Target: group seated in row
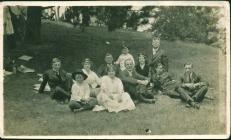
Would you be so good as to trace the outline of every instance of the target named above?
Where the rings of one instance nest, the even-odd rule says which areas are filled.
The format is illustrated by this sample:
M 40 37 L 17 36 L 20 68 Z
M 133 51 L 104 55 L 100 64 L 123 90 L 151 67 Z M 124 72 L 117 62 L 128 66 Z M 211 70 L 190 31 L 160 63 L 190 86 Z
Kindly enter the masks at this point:
M 105 70 L 108 73 L 99 78 L 95 72 L 91 70 L 91 63 L 90 59 L 85 59 L 83 62 L 83 69 L 79 69 L 71 74 L 61 69 L 61 61 L 55 57 L 52 61 L 52 69 L 46 71 L 43 77 L 43 81 L 40 88 L 39 92 L 42 93 L 47 82 L 50 86 L 51 90 L 50 94 L 51 98 L 61 102 L 69 102 L 69 106 L 72 111 L 77 111 L 90 109 L 94 109 L 101 108 L 99 110 L 106 109 L 110 112 L 118 112 L 124 110 L 131 110 L 135 109 L 134 101 L 148 103 L 155 103 L 156 100 L 155 95 L 160 94 L 167 95 L 174 98 L 180 98 L 187 103 L 189 107 L 193 107 L 199 109 L 199 102 L 202 102 L 206 93 L 208 89 L 208 84 L 201 81 L 200 77 L 195 74 L 192 70 L 192 64 L 184 64 L 185 72 L 180 81 L 173 80 L 169 74 L 165 70 L 161 63 L 158 64 L 155 71 L 156 73 L 151 77 L 147 77 L 140 74 L 136 72 L 133 61 L 130 59 L 125 60 L 125 70 L 121 71 L 118 71 L 118 67 L 115 65 L 108 66 Z
M 94 110 L 102 110 L 106 109 L 110 112 L 118 112 L 124 110 L 131 110 L 135 109 L 135 104 L 139 102 L 150 103 L 155 103 L 156 101 L 155 95 L 160 94 L 166 95 L 173 98 L 179 98 L 186 102 L 188 107 L 192 107 L 198 109 L 200 107 L 199 103 L 203 101 L 205 95 L 208 89 L 208 83 L 202 82 L 200 77 L 194 72 L 192 70 L 193 65 L 187 62 L 184 66 L 185 71 L 180 80 L 178 81 L 174 80 L 168 73 L 168 66 L 167 57 L 163 51 L 159 47 L 159 39 L 153 39 L 152 45 L 153 45 L 151 57 L 149 62 L 147 62 L 147 57 L 143 54 L 139 54 L 138 58 L 138 62 L 136 65 L 133 57 L 126 46 L 123 46 L 121 55 L 119 56 L 117 61 L 113 62 L 113 56 L 108 53 L 105 56 L 105 64 L 102 64 L 98 69 L 96 73 L 91 69 L 92 65 L 92 61 L 88 58 L 84 59 L 82 63 L 83 68 L 77 70 L 71 74 L 65 71 L 61 67 L 61 60 L 57 58 L 52 58 L 52 68 L 44 73 L 43 77 L 43 81 L 40 86 L 39 93 L 42 93 L 47 83 L 51 89 L 50 96 L 61 103 L 65 102 L 69 102 L 70 111 L 77 111 L 93 109 Z

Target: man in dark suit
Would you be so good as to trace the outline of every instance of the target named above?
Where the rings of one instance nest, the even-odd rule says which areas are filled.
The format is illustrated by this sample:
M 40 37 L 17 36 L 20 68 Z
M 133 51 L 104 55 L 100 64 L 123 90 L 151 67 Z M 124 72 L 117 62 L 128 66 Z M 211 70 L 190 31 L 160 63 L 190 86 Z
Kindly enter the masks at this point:
M 187 107 L 193 107 L 199 109 L 199 103 L 202 102 L 208 90 L 208 83 L 206 82 L 201 82 L 201 77 L 199 76 L 194 72 L 192 70 L 193 65 L 191 63 L 187 63 L 184 65 L 185 71 L 182 77 L 181 78 L 181 84 L 178 88 L 177 90 L 179 93 L 181 97 L 181 99 L 187 103 Z
M 168 72 L 165 71 L 163 66 L 160 62 L 157 66 L 155 75 L 153 75 L 152 80 L 152 81 L 154 85 L 154 92 L 157 93 L 161 92 L 164 95 L 166 95 L 173 98 L 180 98 L 180 97 L 179 93 L 176 92 L 176 88 L 177 88 L 179 83 L 177 81 L 173 80 L 171 76 L 170 76 Z
M 60 103 L 62 103 L 68 100 L 70 97 L 71 84 L 72 84 L 71 80 L 71 76 L 65 71 L 61 69 L 61 60 L 60 60 L 57 58 L 53 58 L 52 61 L 52 69 L 47 70 L 43 75 L 43 80 L 40 87 L 39 92 L 39 93 L 43 93 L 45 87 L 47 83 L 50 87 L 51 91 L 50 94 L 52 99 L 54 99 L 58 101 L 60 101 Z
M 150 50 L 151 54 L 149 57 L 149 63 L 151 75 L 153 75 L 157 72 L 155 71 L 158 63 L 161 63 L 163 66 L 166 72 L 168 71 L 168 58 L 164 50 L 160 49 L 160 35 L 157 35 L 153 37 L 152 44 L 153 48 L 152 46 L 152 50 Z
M 107 52 L 104 59 L 106 63 L 105 63 L 101 65 L 100 66 L 97 71 L 98 76 L 101 77 L 108 74 L 108 67 L 113 66 L 115 66 L 116 70 L 116 73 L 119 73 L 118 70 L 119 72 L 119 68 L 113 63 L 113 59 L 114 61 L 112 54 L 108 53 Z
M 125 67 L 126 69 L 120 72 L 120 77 L 123 83 L 125 91 L 129 93 L 132 99 L 137 99 L 137 100 L 149 103 L 155 103 L 154 96 L 149 95 L 147 95 L 148 93 L 145 92 L 147 92 L 146 87 L 148 84 L 150 80 L 150 78 L 143 76 L 137 73 L 134 68 L 134 64 L 132 60 L 131 59 L 127 59 L 126 61 L 125 59 Z M 147 96 L 145 97 L 143 96 L 141 92 L 144 92 L 142 93 L 146 94 Z M 149 97 L 147 97 L 150 96 L 150 101 L 149 99 L 146 100 L 146 97 L 148 98 L 149 98 Z

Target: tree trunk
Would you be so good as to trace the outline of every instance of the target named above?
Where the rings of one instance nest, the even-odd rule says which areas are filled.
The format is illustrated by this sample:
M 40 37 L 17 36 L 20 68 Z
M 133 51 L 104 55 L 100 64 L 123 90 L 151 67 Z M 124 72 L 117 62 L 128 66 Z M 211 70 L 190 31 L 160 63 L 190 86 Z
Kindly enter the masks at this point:
M 41 39 L 41 22 L 42 8 L 39 6 L 30 6 L 32 7 L 28 7 L 27 12 L 27 17 L 26 30 L 26 34 L 25 41 L 31 43 L 40 43 Z

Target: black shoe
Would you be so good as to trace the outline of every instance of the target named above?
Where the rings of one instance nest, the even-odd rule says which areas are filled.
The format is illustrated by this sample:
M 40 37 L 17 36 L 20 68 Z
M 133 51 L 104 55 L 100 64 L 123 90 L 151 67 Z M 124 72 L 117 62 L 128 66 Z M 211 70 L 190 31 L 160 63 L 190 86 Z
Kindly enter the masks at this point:
M 135 105 L 140 103 L 139 100 L 135 100 L 133 101 Z
M 198 99 L 194 96 L 192 97 L 193 101 L 196 101 Z
M 200 105 L 196 103 L 195 104 L 193 107 L 199 110 L 200 109 Z
M 191 108 L 192 106 L 188 104 L 186 104 L 185 107 L 187 108 Z

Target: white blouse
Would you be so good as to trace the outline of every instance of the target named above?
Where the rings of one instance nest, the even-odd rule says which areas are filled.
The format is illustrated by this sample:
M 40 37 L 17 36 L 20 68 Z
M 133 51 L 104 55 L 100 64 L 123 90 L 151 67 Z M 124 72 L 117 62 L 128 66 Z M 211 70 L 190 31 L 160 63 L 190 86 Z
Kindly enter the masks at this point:
M 122 94 L 124 92 L 123 87 L 122 81 L 118 78 L 116 77 L 113 79 L 108 76 L 104 76 L 100 79 L 102 80 L 101 83 L 101 91 L 108 94 Z
M 84 69 L 82 69 L 83 71 L 88 77 L 85 81 L 91 86 L 89 87 L 96 88 L 98 84 L 99 86 L 101 82 L 101 80 L 100 79 L 95 72 L 92 71 L 88 72 Z
M 86 84 L 86 81 L 82 81 L 84 82 L 80 84 L 73 80 L 74 84 L 72 85 L 71 94 L 72 92 L 71 96 L 71 100 L 77 101 L 81 101 L 81 99 L 86 100 L 88 100 L 90 97 L 90 88 L 87 82 Z

